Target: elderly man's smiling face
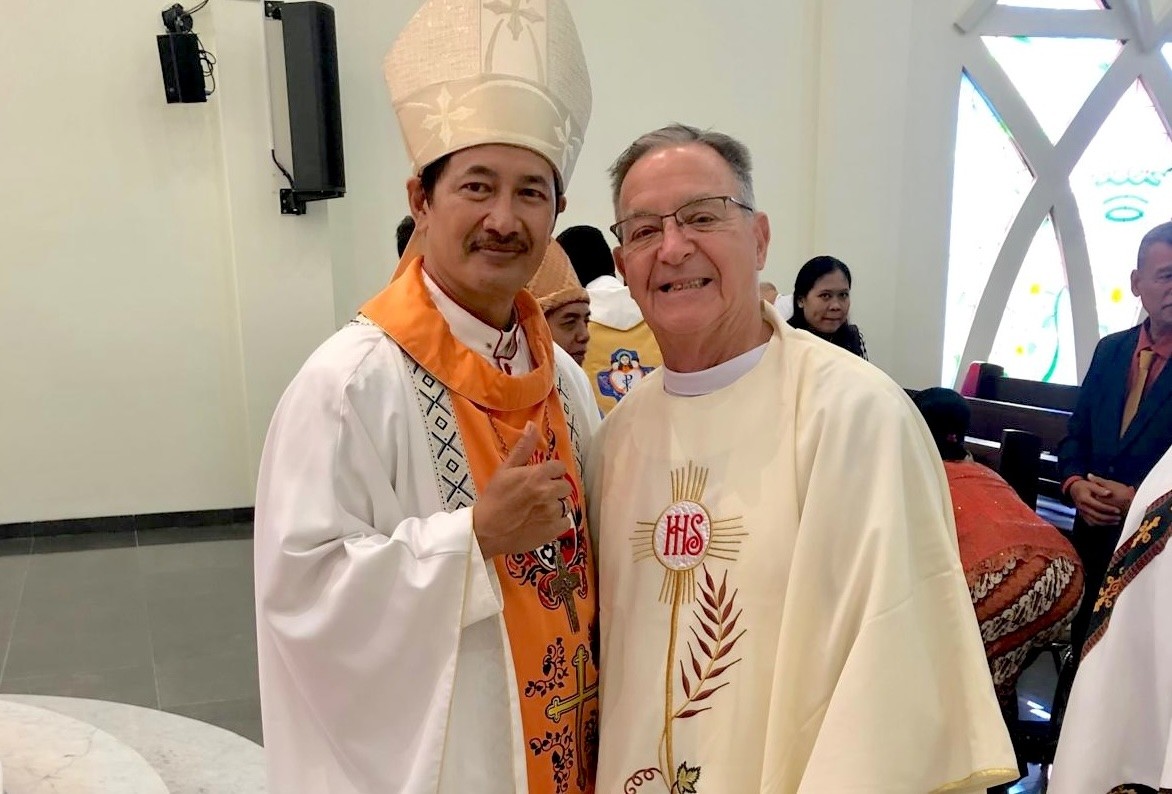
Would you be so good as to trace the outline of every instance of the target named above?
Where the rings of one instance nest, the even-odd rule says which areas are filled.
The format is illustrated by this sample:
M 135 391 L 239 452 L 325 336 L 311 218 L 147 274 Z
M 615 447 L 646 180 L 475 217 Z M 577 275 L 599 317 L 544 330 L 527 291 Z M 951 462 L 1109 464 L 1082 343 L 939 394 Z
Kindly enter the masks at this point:
M 768 222 L 763 213 L 750 212 L 728 201 L 724 219 L 703 231 L 680 227 L 674 218 L 665 219 L 661 237 L 647 246 L 620 245 L 615 258 L 646 321 L 657 334 L 720 337 L 725 329 L 743 327 L 748 319 L 761 317 L 757 276 L 764 265 L 769 236 Z M 714 148 L 700 142 L 658 148 L 637 161 L 626 174 L 619 195 L 618 218 L 625 219 L 638 215 L 664 215 L 698 199 L 727 195 L 744 202 L 741 185 L 731 167 Z

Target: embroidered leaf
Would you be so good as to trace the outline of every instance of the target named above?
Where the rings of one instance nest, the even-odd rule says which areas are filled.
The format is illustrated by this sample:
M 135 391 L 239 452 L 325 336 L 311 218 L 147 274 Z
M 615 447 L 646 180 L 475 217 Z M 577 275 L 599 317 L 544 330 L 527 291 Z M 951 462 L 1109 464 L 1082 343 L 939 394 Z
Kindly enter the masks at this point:
M 689 642 L 688 647 L 691 658 L 693 670 L 699 680 L 703 678 L 700 666 L 690 643 Z
M 691 630 L 700 647 L 704 652 L 707 658 L 712 659 L 712 651 L 710 646 L 699 637 L 694 628 L 691 629 Z
M 681 678 L 685 697 L 690 699 L 691 695 L 691 686 L 683 665 L 683 661 L 681 659 L 680 666 Z
M 728 669 L 740 661 L 742 659 L 738 659 L 725 665 L 713 669 L 708 676 L 709 679 L 715 679 Z
M 719 591 L 717 595 L 717 601 L 723 603 L 725 596 L 726 592 L 727 570 L 726 570 L 722 579 Z
M 742 632 L 735 637 L 730 643 L 719 650 L 713 659 L 715 661 L 721 659 L 730 652 L 735 644 L 745 632 L 743 629 Z
M 709 592 L 702 588 L 701 589 L 701 594 L 705 603 L 709 606 L 714 610 L 718 609 L 718 605 L 712 596 Z
M 702 608 L 709 621 L 713 623 L 719 623 L 720 621 L 716 614 L 715 610 L 710 609 L 706 606 L 702 604 Z
M 705 580 L 707 587 L 709 591 L 715 591 L 715 584 L 708 570 L 706 565 L 703 566 L 704 570 Z
M 700 776 L 700 767 L 688 767 L 686 763 L 681 763 L 676 773 L 678 791 L 682 794 L 696 794 L 696 785 Z
M 725 626 L 721 634 L 721 638 L 722 640 L 730 634 L 734 629 L 739 618 L 743 612 L 741 609 L 732 619 L 730 623 Z
M 734 592 L 733 596 L 725 606 L 721 614 L 720 619 L 722 621 L 727 620 L 731 612 L 735 602 L 736 592 Z
M 701 622 L 701 628 L 709 638 L 715 642 L 720 641 L 715 632 L 707 623 Z
M 692 700 L 692 702 L 698 702 L 706 699 L 716 692 L 720 689 L 728 685 L 728 681 L 715 687 L 701 691 Z
M 686 719 L 706 711 L 711 710 L 711 706 L 698 709 L 690 709 L 680 712 L 676 717 L 680 719 Z

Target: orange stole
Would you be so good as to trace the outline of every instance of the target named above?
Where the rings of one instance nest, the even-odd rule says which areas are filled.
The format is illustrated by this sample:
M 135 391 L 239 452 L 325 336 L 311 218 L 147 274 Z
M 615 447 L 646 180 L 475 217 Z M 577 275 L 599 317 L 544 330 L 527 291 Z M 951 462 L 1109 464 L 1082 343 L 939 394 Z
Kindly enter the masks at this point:
M 494 560 L 504 602 L 504 617 L 516 677 L 523 732 L 527 743 L 526 768 L 530 794 L 588 794 L 594 791 L 597 733 L 597 667 L 590 636 L 598 631 L 595 564 L 586 524 L 582 485 L 565 416 L 555 387 L 556 370 L 550 332 L 536 301 L 526 292 L 519 293 L 514 307 L 528 340 L 535 367 L 529 374 L 508 376 L 456 340 L 423 284 L 421 258 L 409 261 L 392 283 L 360 309 L 362 314 L 379 326 L 418 363 L 448 388 L 476 491 L 482 491 L 503 460 L 502 440 L 511 449 L 530 420 L 538 427 L 542 439 L 533 460 L 548 459 L 550 431 L 554 435 L 553 456 L 566 464 L 573 495 L 571 513 L 575 524 L 559 540 L 560 559 L 544 550 Z

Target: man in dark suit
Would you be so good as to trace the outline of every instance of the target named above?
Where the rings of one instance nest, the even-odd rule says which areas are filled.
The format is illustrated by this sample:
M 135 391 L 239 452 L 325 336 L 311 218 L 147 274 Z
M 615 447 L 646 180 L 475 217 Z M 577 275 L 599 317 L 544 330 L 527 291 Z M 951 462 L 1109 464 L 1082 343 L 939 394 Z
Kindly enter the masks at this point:
M 1172 221 L 1149 230 L 1139 245 L 1136 268 L 1131 274 L 1131 286 L 1149 317 L 1138 326 L 1105 337 L 1098 343 L 1068 427 L 1068 434 L 1057 450 L 1063 489 L 1077 508 L 1072 540 L 1083 561 L 1086 575 L 1085 597 L 1072 627 L 1075 652 L 1080 652 L 1103 578 L 1136 487 L 1172 444 L 1172 367 L 1166 366 L 1172 354 Z

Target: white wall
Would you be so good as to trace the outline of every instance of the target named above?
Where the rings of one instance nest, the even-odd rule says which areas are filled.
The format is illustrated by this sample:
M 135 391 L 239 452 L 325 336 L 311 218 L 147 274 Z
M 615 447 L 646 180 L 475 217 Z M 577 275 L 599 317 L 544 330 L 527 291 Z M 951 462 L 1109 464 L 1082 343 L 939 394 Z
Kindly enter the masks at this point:
M 825 0 L 823 26 L 814 249 L 838 256 L 850 265 L 854 279 L 851 314 L 865 334 L 872 360 L 904 386 L 920 388 L 938 384 L 942 350 L 952 171 L 962 39 L 952 24 L 971 0 L 891 0 L 882 4 L 851 0 Z
M 332 328 L 330 264 L 324 217 L 292 219 L 278 216 L 271 166 L 258 3 L 220 0 L 195 16 L 204 45 L 220 56 L 219 91 L 207 104 L 165 105 L 155 42 L 161 6 L 124 2 L 73 5 L 65 18 L 60 8 L 30 0 L 7 0 L 1 36 L 0 167 L 5 187 L 0 232 L 0 522 L 232 507 L 250 504 L 260 441 L 277 398 L 308 350 Z
M 154 39 L 158 22 L 153 7 L 129 3 L 74 4 L 63 26 L 63 9 L 30 0 L 7 0 L 0 49 L 0 71 L 4 72 L 1 168 L 5 188 L 0 223 L 0 372 L 0 522 L 248 504 L 241 374 L 228 229 L 223 221 L 228 213 L 217 105 L 165 106 Z
M 283 388 L 310 350 L 387 281 L 394 257 L 394 227 L 405 212 L 406 159 L 381 77 L 382 55 L 417 4 L 412 0 L 336 2 L 348 191 L 346 198 L 312 205 L 304 218 L 281 217 L 275 203 L 281 180 L 271 165 L 259 0 L 215 0 L 195 16 L 196 29 L 219 60 L 217 93 L 206 105 L 165 105 L 154 42 L 160 8 L 126 0 L 72 6 L 66 27 L 59 9 L 29 0 L 7 0 L 0 36 L 0 133 L 5 192 L 0 223 L 0 522 L 250 505 L 257 460 L 270 415 Z M 702 2 L 698 0 L 569 0 L 592 73 L 594 112 L 560 226 L 612 222 L 605 168 L 636 135 L 673 120 L 721 129 L 744 140 L 754 153 L 758 203 L 770 215 L 774 238 L 765 276 L 785 286 L 808 256 L 830 252 L 848 261 L 856 275 L 855 311 L 876 361 L 907 385 L 926 385 L 939 370 L 952 132 L 959 65 L 948 36 L 962 0 L 807 0 Z

